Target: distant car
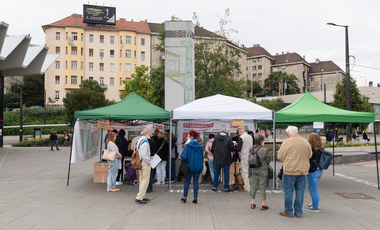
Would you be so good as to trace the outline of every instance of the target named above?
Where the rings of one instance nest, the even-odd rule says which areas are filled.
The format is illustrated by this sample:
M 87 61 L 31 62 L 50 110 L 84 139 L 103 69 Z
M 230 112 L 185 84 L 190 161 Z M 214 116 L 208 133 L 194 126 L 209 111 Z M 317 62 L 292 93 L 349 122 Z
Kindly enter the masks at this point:
M 20 108 L 16 108 L 11 111 L 11 112 L 15 112 L 20 111 Z
M 42 109 L 42 107 L 40 106 L 33 106 L 29 107 L 29 109 Z

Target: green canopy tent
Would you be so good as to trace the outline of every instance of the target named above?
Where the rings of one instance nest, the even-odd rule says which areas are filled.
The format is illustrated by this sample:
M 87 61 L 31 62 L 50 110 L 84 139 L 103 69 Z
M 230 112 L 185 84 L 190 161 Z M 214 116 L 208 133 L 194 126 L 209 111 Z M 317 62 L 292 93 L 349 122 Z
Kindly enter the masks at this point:
M 108 120 L 124 122 L 122 121 L 130 121 L 141 120 L 158 123 L 170 120 L 170 112 L 150 103 L 141 97 L 137 93 L 133 92 L 126 97 L 122 100 L 114 104 L 102 107 L 89 110 L 81 111 L 77 111 L 74 113 L 75 123 L 77 119 L 94 120 L 104 119 Z M 68 174 L 67 185 L 69 185 L 70 170 L 72 158 L 73 149 L 74 141 L 74 129 L 72 138 L 73 142 L 71 147 Z
M 306 123 L 319 122 L 342 123 L 375 123 L 375 114 L 368 112 L 361 112 L 351 111 L 345 110 L 330 106 L 321 102 L 308 92 L 306 92 L 302 97 L 288 106 L 276 112 L 275 113 L 275 123 Z M 379 179 L 378 162 L 377 149 L 376 134 L 375 136 L 375 148 L 377 167 L 377 171 L 378 189 L 379 187 Z M 333 153 L 335 157 L 335 155 L 333 147 Z M 334 164 L 333 166 L 333 174 L 334 172 Z M 275 138 L 275 132 L 274 135 Z

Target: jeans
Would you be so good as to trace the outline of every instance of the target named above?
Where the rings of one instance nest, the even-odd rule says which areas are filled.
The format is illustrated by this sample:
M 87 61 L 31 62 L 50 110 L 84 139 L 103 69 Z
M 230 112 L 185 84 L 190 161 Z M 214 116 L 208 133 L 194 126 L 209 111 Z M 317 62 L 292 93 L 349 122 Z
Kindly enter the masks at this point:
M 188 191 L 191 179 L 193 177 L 194 196 L 194 198 L 197 198 L 199 186 L 198 179 L 199 181 L 200 172 L 195 173 L 189 172 L 185 177 L 184 189 L 184 193 L 183 197 L 187 197 L 188 195 Z
M 228 165 L 222 165 L 214 164 L 214 170 L 215 172 L 213 180 L 213 188 L 218 188 L 219 177 L 222 166 L 224 170 L 224 188 L 225 190 L 229 189 L 229 172 L 230 166 Z
M 53 150 L 54 143 L 56 146 L 57 151 L 59 149 L 58 146 L 58 140 L 53 140 L 55 141 L 51 141 L 51 150 Z
M 157 181 L 160 182 L 164 182 L 165 180 L 166 173 L 165 169 L 166 165 L 166 161 L 161 161 L 156 167 L 156 171 Z
M 171 176 L 170 180 L 173 181 L 175 180 L 176 172 L 175 164 L 176 158 L 171 158 Z
M 303 215 L 302 214 L 302 208 L 303 204 L 304 194 L 306 183 L 306 175 L 291 175 L 283 174 L 282 180 L 283 182 L 284 193 L 285 207 L 285 212 L 290 215 L 293 215 L 293 209 L 292 205 L 293 201 L 293 192 L 295 189 L 296 193 L 296 196 L 294 202 L 294 211 L 297 216 Z
M 307 177 L 308 187 L 312 200 L 312 205 L 313 207 L 318 209 L 319 207 L 319 201 L 318 184 L 318 180 L 321 178 L 323 171 L 322 169 L 319 169 L 314 172 L 308 174 Z
M 252 199 L 254 199 L 257 191 L 258 186 L 260 190 L 260 196 L 261 200 L 266 200 L 266 182 L 268 174 L 268 170 L 267 169 L 263 170 L 254 170 L 253 168 L 251 178 L 251 186 L 250 195 Z
M 213 159 L 208 159 L 208 163 L 211 177 L 212 181 L 214 181 L 214 175 L 215 173 L 214 168 Z
M 118 169 L 118 173 L 116 178 L 116 182 L 117 181 L 121 182 L 123 179 L 123 170 L 124 164 L 123 166 L 124 161 L 124 157 L 122 157 L 121 160 L 119 160 L 121 168 L 122 169 Z
M 120 160 L 116 159 L 114 160 L 116 161 L 107 161 L 109 166 L 107 181 L 107 189 L 111 189 L 115 188 L 116 184 L 115 185 L 117 173 L 118 171 L 118 167 L 120 163 Z
M 151 170 L 150 175 L 150 179 L 147 189 L 147 191 L 153 191 L 153 170 Z

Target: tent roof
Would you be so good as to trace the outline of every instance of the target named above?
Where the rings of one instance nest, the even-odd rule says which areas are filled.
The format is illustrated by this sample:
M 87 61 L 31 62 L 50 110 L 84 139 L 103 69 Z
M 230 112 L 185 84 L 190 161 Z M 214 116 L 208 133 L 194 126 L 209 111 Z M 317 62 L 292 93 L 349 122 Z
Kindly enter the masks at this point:
M 216 120 L 222 120 L 243 119 L 260 121 L 269 120 L 273 120 L 273 113 L 272 111 L 261 106 L 243 99 L 217 94 L 209 97 L 198 99 L 180 107 L 172 110 L 172 120 L 191 119 L 198 119 L 207 120 L 211 119 Z
M 288 106 L 280 110 L 275 113 L 275 119 L 276 123 L 299 123 L 322 122 L 351 123 L 370 123 L 375 122 L 375 117 L 374 113 L 364 112 L 358 112 L 345 110 L 330 106 L 321 102 L 308 92 L 306 92 L 302 97 Z
M 170 116 L 170 112 L 150 103 L 144 99 L 134 92 L 132 92 L 126 97 L 121 101 L 111 105 L 94 109 L 82 111 L 77 111 L 73 114 L 75 118 L 90 119 L 100 119 L 117 120 L 121 121 L 126 120 L 143 120 L 157 122 L 169 120 Z

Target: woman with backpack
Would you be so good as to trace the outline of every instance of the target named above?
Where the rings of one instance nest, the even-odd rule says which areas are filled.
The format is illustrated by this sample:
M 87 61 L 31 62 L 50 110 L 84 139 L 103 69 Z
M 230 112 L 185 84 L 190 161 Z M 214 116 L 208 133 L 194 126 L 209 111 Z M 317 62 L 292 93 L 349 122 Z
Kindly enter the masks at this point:
M 321 138 L 315 133 L 311 133 L 308 138 L 309 143 L 312 148 L 312 156 L 309 160 L 310 166 L 309 173 L 307 176 L 308 188 L 312 199 L 312 203 L 308 205 L 306 205 L 306 210 L 308 211 L 315 212 L 319 212 L 319 200 L 318 185 L 318 181 L 322 175 L 322 169 L 318 168 L 317 164 L 320 160 L 322 151 L 323 150 L 323 146 Z
M 251 200 L 251 209 L 257 208 L 256 207 L 255 201 L 255 197 L 257 190 L 258 186 L 259 187 L 260 193 L 260 197 L 262 201 L 261 208 L 259 209 L 264 210 L 270 209 L 269 208 L 269 207 L 265 205 L 266 195 L 266 182 L 268 174 L 268 166 L 270 162 L 270 159 L 269 154 L 267 148 L 266 148 L 262 146 L 264 142 L 264 136 L 261 134 L 256 134 L 254 138 L 255 142 L 255 144 L 250 151 L 250 155 L 251 153 L 252 155 L 254 150 L 257 154 L 261 163 L 261 166 L 256 168 L 252 168 L 251 183 L 251 188 L 250 192 Z

